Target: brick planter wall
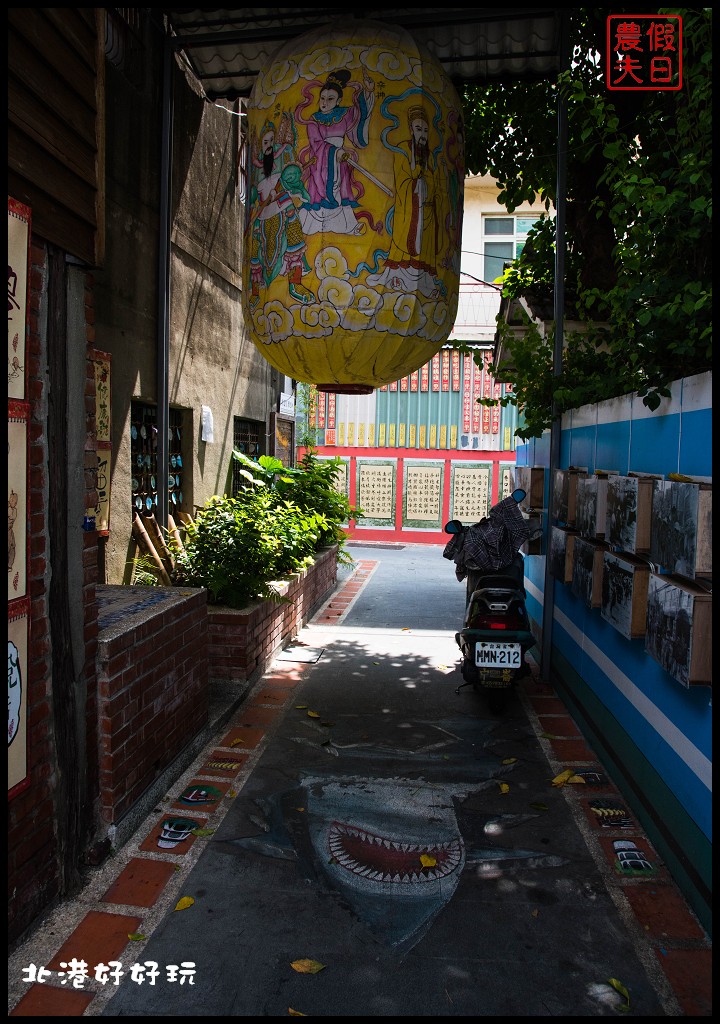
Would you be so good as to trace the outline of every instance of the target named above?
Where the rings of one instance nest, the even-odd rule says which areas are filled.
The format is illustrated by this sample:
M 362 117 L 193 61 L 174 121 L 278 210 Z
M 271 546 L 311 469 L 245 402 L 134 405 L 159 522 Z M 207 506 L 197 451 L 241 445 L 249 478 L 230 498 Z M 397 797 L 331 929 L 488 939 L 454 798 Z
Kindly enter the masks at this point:
M 208 677 L 207 593 L 204 589 L 98 586 L 98 601 L 107 605 L 101 616 L 97 658 L 101 818 L 109 824 L 118 821 L 202 728 L 208 719 L 209 688 Z
M 219 605 L 208 605 L 210 675 L 211 679 L 252 682 L 263 673 L 282 646 L 297 633 L 334 589 L 337 582 L 337 545 L 318 553 L 314 564 L 283 586 L 282 593 L 287 601 L 279 605 L 271 601 L 256 602 L 239 611 Z

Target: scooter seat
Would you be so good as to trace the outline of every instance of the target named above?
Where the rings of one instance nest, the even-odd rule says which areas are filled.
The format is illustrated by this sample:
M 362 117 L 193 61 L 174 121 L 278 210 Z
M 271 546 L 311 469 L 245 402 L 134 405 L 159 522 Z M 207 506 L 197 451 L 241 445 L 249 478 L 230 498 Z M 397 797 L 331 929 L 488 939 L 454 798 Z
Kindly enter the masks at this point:
M 475 583 L 474 591 L 485 590 L 503 590 L 524 593 L 524 588 L 520 582 L 512 576 L 496 575 L 483 577 Z

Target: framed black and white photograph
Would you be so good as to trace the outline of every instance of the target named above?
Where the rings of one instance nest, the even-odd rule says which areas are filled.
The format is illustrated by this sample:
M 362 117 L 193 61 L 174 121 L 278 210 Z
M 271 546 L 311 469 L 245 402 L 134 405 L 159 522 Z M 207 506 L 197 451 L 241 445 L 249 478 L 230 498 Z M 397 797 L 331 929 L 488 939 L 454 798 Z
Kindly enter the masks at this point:
M 602 581 L 603 571 L 603 555 L 605 548 L 602 544 L 577 536 L 574 541 L 573 548 L 573 561 L 571 585 L 571 592 L 590 608 L 599 608 L 601 604 Z
M 638 557 L 628 554 L 621 555 L 606 550 L 603 555 L 603 571 L 601 597 L 601 617 L 628 639 L 645 638 L 648 585 L 650 570 L 649 564 Z
M 680 577 L 662 576 L 652 573 L 649 578 L 647 608 L 645 650 L 672 676 L 685 687 L 693 685 L 710 685 L 712 680 L 711 594 L 689 581 L 684 581 Z
M 553 576 L 562 583 L 571 583 L 573 568 L 573 549 L 577 534 L 562 527 L 552 526 L 550 537 L 550 571 Z
M 633 553 L 649 553 L 653 483 L 655 478 L 632 475 L 624 476 L 618 475 L 607 478 L 607 503 L 605 539 L 612 548 Z
M 519 504 L 521 508 L 527 510 L 531 509 L 538 510 L 544 508 L 544 487 L 545 471 L 544 467 L 515 466 L 514 471 L 514 487 L 523 489 L 527 495 Z
M 578 478 L 577 485 L 575 527 L 582 537 L 589 539 L 603 540 L 605 536 L 606 525 L 608 474 L 596 474 Z
M 710 485 L 667 480 L 655 480 L 653 492 L 650 549 L 650 559 L 669 573 L 675 573 L 693 578 L 698 575 L 710 575 L 712 571 L 712 493 Z
M 572 466 L 565 470 L 555 470 L 553 481 L 553 517 L 559 523 L 574 527 L 576 523 L 577 490 L 579 482 L 587 476 L 587 468 Z
M 555 469 L 553 477 L 553 517 L 556 522 L 561 523 L 567 523 L 568 519 L 568 506 L 569 484 L 568 474 L 567 470 Z

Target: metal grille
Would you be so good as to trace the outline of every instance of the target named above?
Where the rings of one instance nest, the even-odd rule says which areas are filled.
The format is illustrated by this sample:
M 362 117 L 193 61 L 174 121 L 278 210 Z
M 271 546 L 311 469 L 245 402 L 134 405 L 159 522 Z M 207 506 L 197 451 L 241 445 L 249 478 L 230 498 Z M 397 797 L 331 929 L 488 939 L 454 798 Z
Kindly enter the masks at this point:
M 138 402 L 131 402 L 131 453 L 132 479 L 131 514 L 152 515 L 158 512 L 157 435 L 157 406 Z M 182 422 L 182 409 L 169 409 L 169 453 L 168 480 L 170 512 L 182 510 L 185 499 L 183 488 L 184 474 L 182 444 L 183 439 Z
M 234 417 L 234 448 L 251 458 L 257 460 L 261 455 L 266 454 L 265 447 L 265 423 Z M 232 475 L 232 492 L 235 497 L 243 485 L 243 479 L 240 475 L 240 465 L 234 461 Z

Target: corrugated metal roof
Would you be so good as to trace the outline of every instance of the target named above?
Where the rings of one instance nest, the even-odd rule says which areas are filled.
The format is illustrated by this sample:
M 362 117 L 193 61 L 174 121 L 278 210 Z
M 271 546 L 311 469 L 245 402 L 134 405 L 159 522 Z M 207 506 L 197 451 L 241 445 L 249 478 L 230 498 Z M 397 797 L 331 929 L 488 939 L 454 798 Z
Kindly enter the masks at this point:
M 367 8 L 360 14 L 341 14 L 342 19 L 355 18 L 403 26 L 435 56 L 456 84 L 514 79 L 553 79 L 560 69 L 561 33 L 564 8 L 451 8 Z M 181 51 L 209 99 L 248 96 L 260 70 L 270 62 L 276 50 L 287 40 L 338 20 L 339 8 L 277 8 L 163 9 L 177 51 Z

